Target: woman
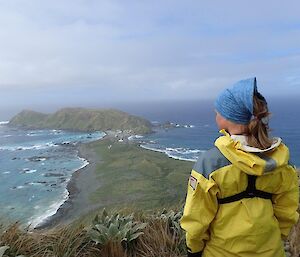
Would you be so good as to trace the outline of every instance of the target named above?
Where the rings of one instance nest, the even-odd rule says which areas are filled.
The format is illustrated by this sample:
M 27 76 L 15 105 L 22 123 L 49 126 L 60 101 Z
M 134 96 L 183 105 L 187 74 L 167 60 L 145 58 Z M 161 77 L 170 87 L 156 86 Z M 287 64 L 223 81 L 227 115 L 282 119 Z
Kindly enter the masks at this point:
M 181 223 L 182 228 L 186 231 L 186 241 L 188 249 L 188 256 L 219 257 L 243 256 L 280 257 L 285 256 L 282 240 L 288 236 L 291 228 L 297 221 L 299 216 L 297 212 L 299 201 L 299 191 L 297 174 L 293 166 L 289 162 L 289 151 L 279 138 L 270 139 L 268 135 L 268 107 L 265 98 L 257 91 L 256 78 L 251 78 L 237 83 L 231 88 L 223 91 L 215 101 L 216 117 L 216 122 L 223 135 L 215 141 L 215 147 L 201 155 L 197 161 L 191 173 L 188 186 L 186 202 Z

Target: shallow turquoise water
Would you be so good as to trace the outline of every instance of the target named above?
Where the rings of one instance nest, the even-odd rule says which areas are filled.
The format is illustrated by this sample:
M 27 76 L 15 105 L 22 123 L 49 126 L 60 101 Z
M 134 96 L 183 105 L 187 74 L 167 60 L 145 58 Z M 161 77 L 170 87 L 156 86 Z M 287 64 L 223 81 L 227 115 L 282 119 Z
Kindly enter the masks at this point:
M 76 144 L 100 139 L 106 134 L 102 132 L 88 133 L 79 133 L 56 130 L 23 130 L 11 128 L 4 124 L 0 124 L 0 179 L 1 183 L 0 192 L 0 216 L 12 220 L 18 220 L 25 224 L 31 224 L 35 226 L 42 221 L 56 212 L 59 207 L 68 197 L 67 184 L 70 179 L 73 172 L 88 164 L 88 162 L 78 156 L 78 152 L 76 148 Z

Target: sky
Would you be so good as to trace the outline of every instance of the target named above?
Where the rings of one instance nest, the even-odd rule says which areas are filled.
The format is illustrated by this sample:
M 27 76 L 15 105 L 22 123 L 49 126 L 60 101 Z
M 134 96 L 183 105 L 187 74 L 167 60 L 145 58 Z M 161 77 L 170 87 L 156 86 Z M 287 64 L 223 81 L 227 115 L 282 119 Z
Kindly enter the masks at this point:
M 29 108 L 45 110 L 45 106 L 61 107 L 68 106 L 99 106 L 117 102 L 138 102 L 167 100 L 214 99 L 219 91 L 242 79 L 257 76 L 259 90 L 267 97 L 300 97 L 300 1 L 281 1 L 243 1 L 187 0 L 183 1 L 171 0 L 118 0 L 0 0 L 0 113 L 10 113 Z

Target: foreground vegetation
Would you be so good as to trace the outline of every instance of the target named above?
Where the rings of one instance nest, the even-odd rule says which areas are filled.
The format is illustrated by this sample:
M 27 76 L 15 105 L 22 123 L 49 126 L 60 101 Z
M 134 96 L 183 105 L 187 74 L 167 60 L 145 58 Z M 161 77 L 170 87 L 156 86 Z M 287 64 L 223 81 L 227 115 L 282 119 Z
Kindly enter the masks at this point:
M 184 232 L 180 229 L 179 223 L 182 213 L 181 211 L 164 210 L 159 212 L 147 213 L 139 211 L 129 214 L 125 211 L 120 213 L 114 213 L 108 214 L 104 209 L 88 225 L 84 225 L 77 222 L 64 226 L 59 226 L 49 230 L 35 231 L 20 230 L 18 223 L 12 225 L 2 230 L 0 237 L 0 257 L 27 257 L 31 256 L 48 257 L 159 257 L 181 257 L 186 256 Z M 299 241 L 300 222 L 294 229 L 289 240 L 285 245 L 287 256 L 299 257 L 300 252 L 300 239 Z
M 6 246 L 5 256 L 14 257 L 20 255 L 28 256 L 69 257 L 77 256 L 84 257 L 127 257 L 131 256 L 138 257 L 170 256 L 175 257 L 184 256 L 185 250 L 183 233 L 180 229 L 179 224 L 180 212 L 164 211 L 151 214 L 146 214 L 142 212 L 136 212 L 133 214 L 108 214 L 104 210 L 99 216 L 95 217 L 89 226 L 85 226 L 81 224 L 75 223 L 65 226 L 57 227 L 47 231 L 29 232 L 25 230 L 20 230 L 17 223 L 5 229 L 0 237 L 0 246 Z

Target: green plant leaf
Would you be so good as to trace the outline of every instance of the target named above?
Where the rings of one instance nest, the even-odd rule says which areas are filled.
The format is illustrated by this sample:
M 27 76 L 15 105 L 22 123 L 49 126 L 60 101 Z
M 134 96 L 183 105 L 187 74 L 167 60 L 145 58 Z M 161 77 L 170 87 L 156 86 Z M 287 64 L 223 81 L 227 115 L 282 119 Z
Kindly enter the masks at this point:
M 108 231 L 108 235 L 111 239 L 112 238 L 116 237 L 119 231 L 118 227 L 114 224 L 112 223 L 109 227 Z
M 138 238 L 139 236 L 144 234 L 144 232 L 140 232 L 132 234 L 128 240 L 128 242 L 130 242 Z
M 93 225 L 95 225 L 99 223 L 100 222 L 99 217 L 99 215 L 96 215 L 92 222 Z
M 108 233 L 108 228 L 105 226 L 101 224 L 96 224 L 95 226 L 96 230 L 100 232 L 101 233 Z
M 0 247 L 0 257 L 2 257 L 6 251 L 7 250 L 11 247 L 8 246 L 4 246 Z
M 135 225 L 132 229 L 132 231 L 136 232 L 136 231 L 145 229 L 147 225 L 147 223 L 139 223 Z

